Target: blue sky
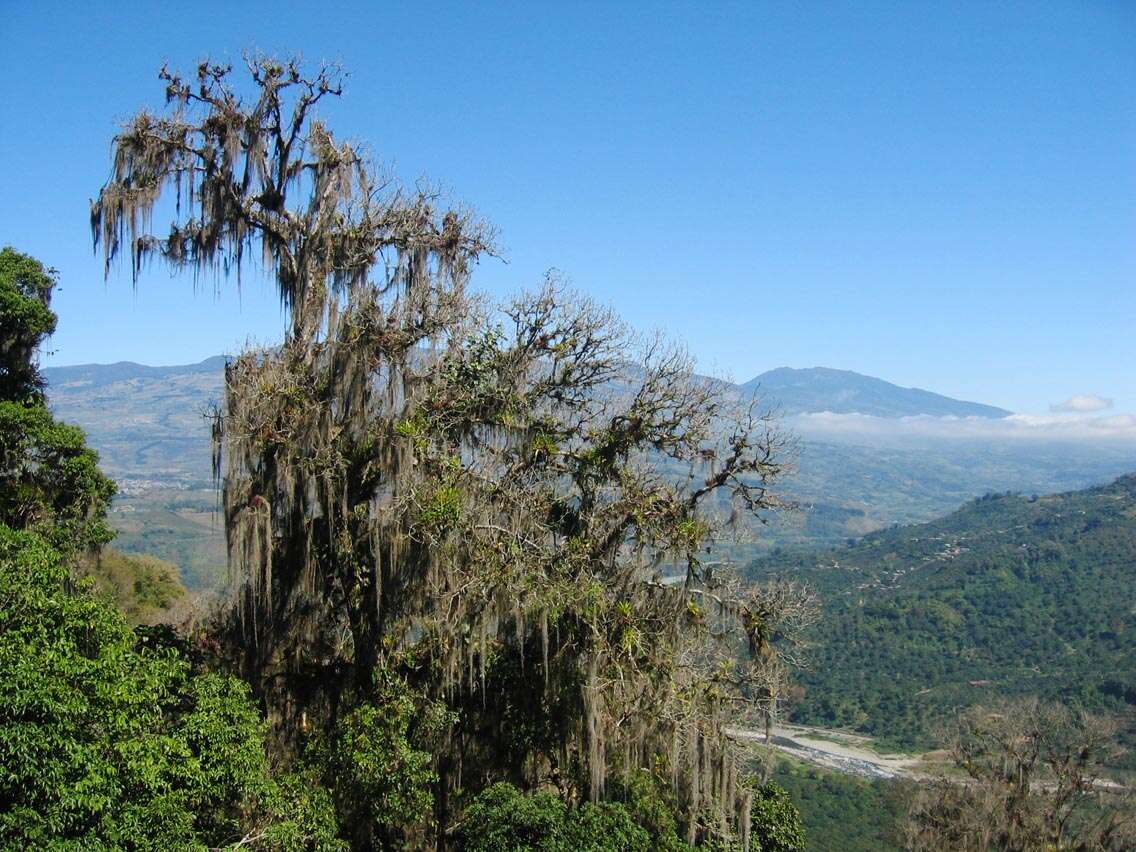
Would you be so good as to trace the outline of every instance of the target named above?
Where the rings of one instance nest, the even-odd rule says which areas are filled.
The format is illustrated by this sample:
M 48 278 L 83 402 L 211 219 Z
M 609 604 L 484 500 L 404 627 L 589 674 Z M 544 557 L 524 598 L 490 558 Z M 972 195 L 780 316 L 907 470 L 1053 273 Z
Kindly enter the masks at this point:
M 705 368 L 743 381 L 773 366 L 833 366 L 1035 414 L 1080 393 L 1112 398 L 1117 412 L 1136 412 L 1136 8 L 1125 2 L 937 3 L 707 3 L 229 4 L 3 3 L 0 239 L 60 269 L 59 326 L 48 365 L 117 360 L 178 364 L 280 337 L 283 320 L 270 286 L 247 281 L 239 298 L 232 283 L 217 296 L 154 266 L 134 292 L 126 269 L 103 281 L 101 261 L 92 255 L 86 206 L 108 174 L 110 141 L 118 121 L 162 98 L 155 72 L 164 61 L 188 70 L 203 55 L 236 62 L 247 48 L 339 61 L 350 71 L 346 96 L 323 113 L 340 135 L 363 142 L 408 181 L 426 176 L 475 206 L 499 228 L 508 263 L 485 262 L 474 277 L 476 286 L 502 296 L 558 267 L 582 290 L 612 304 L 637 327 L 661 329 L 685 341 Z

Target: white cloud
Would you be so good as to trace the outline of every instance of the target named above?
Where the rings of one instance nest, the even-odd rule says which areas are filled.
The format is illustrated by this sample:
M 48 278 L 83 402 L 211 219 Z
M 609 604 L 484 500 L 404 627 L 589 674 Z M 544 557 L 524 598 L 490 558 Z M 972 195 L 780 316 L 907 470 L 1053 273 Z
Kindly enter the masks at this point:
M 1111 408 L 1113 404 L 1112 400 L 1093 394 L 1076 394 L 1063 402 L 1050 405 L 1050 411 L 1057 413 L 1092 413 Z
M 885 418 L 859 414 L 842 414 L 823 412 L 798 415 L 787 419 L 786 425 L 803 437 L 892 440 L 935 439 L 1074 441 L 1095 442 L 1104 440 L 1113 441 L 1136 442 L 1136 415 L 1119 415 L 1089 417 L 1066 414 L 1036 415 L 1013 415 L 998 419 L 971 417 L 940 417 L 925 415 L 897 418 Z

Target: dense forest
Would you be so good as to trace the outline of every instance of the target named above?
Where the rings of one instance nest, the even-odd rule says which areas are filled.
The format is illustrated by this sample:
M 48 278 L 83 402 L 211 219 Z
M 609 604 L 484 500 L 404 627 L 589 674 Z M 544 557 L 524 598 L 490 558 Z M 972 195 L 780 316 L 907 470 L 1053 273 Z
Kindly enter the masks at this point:
M 816 587 L 825 601 L 825 614 L 814 630 L 813 664 L 802 676 L 805 696 L 792 708 L 793 719 L 808 723 L 858 729 L 894 746 L 920 749 L 936 746 L 943 724 L 964 707 L 1008 696 L 1039 696 L 1100 713 L 1130 718 L 1136 701 L 1136 625 L 1133 621 L 1132 591 L 1136 582 L 1136 476 L 1126 476 L 1106 486 L 1051 496 L 988 495 L 935 522 L 873 533 L 843 547 L 822 551 L 779 551 L 748 566 L 751 577 L 793 576 Z
M 911 783 L 892 780 L 869 779 L 837 772 L 783 758 L 777 760 L 772 777 L 791 797 L 799 809 L 810 852 L 894 852 L 902 848 L 901 826 Z

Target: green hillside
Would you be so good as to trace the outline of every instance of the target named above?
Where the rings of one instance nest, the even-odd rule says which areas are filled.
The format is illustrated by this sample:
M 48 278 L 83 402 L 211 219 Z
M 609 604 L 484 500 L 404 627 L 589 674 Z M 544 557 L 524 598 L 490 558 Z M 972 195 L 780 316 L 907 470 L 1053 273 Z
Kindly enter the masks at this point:
M 773 773 L 773 780 L 790 794 L 800 811 L 806 834 L 807 847 L 810 852 L 897 852 L 900 848 L 899 827 L 905 804 L 905 784 L 911 783 L 897 780 L 868 779 L 829 770 L 794 760 L 778 757 Z
M 825 439 L 803 431 L 795 470 L 782 483 L 783 494 L 796 501 L 801 510 L 776 517 L 763 534 L 765 541 L 786 547 L 829 547 L 896 524 L 916 524 L 943 517 L 965 502 L 990 492 L 1054 493 L 1104 484 L 1136 467 L 1136 447 L 1126 442 L 1101 442 L 929 439 L 916 442 L 896 440 L 878 442 Z M 789 421 L 789 428 L 800 428 L 800 424 Z
M 89 577 L 97 594 L 114 605 L 126 618 L 131 625 L 159 623 L 171 617 L 171 610 L 187 599 L 187 591 L 180 579 L 177 566 L 153 556 L 129 554 L 107 545 L 99 552 L 90 554 L 80 563 L 79 572 L 81 576 Z
M 750 577 L 793 576 L 818 588 L 826 602 L 826 614 L 817 630 L 812 669 L 801 677 L 807 694 L 791 711 L 795 721 L 828 726 L 848 726 L 902 746 L 930 746 L 936 726 L 961 708 L 999 696 L 1032 695 L 1060 700 L 1100 712 L 1119 712 L 1136 706 L 1136 475 L 1126 476 L 1107 486 L 1045 497 L 994 495 L 972 501 L 942 520 L 873 533 L 848 546 L 824 551 L 778 551 L 749 565 Z

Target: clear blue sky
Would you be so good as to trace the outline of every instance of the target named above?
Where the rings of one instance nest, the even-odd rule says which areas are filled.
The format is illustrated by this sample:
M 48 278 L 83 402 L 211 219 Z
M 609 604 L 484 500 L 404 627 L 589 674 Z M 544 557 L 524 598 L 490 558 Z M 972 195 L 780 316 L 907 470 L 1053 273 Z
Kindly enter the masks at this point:
M 215 297 L 155 266 L 134 293 L 126 269 L 105 281 L 90 245 L 86 205 L 106 177 L 115 122 L 162 98 L 155 72 L 164 60 L 187 70 L 202 56 L 235 61 L 249 48 L 341 61 L 351 73 L 346 97 L 324 113 L 338 133 L 363 141 L 408 180 L 428 175 L 498 225 L 509 263 L 483 263 L 474 282 L 496 294 L 534 283 L 553 265 L 642 328 L 660 328 L 686 341 L 704 367 L 743 380 L 774 366 L 835 366 L 1032 413 L 1077 393 L 1115 398 L 1117 411 L 1136 411 L 1136 2 L 1105 2 L 593 3 L 69 3 L 1 1 L 0 241 L 36 255 L 61 270 L 60 326 L 48 364 L 125 360 L 179 364 L 280 336 L 282 318 L 270 288 L 256 284 Z

